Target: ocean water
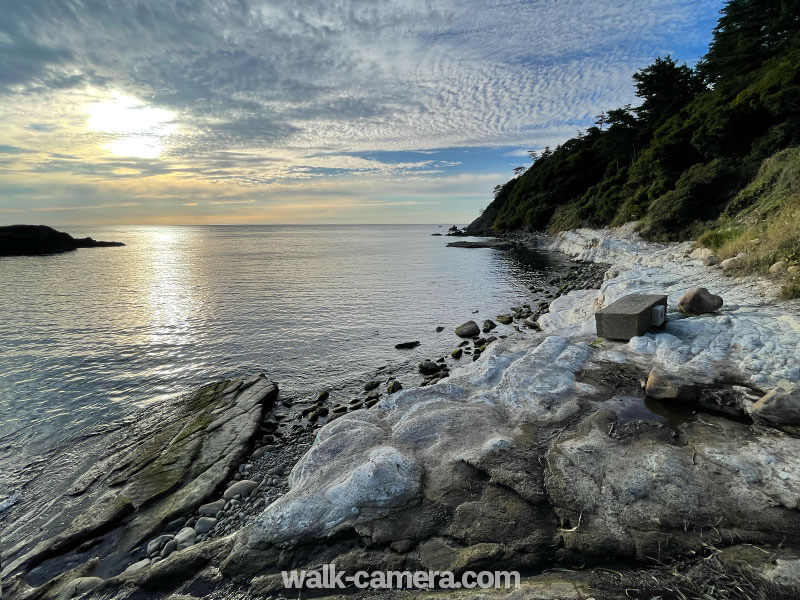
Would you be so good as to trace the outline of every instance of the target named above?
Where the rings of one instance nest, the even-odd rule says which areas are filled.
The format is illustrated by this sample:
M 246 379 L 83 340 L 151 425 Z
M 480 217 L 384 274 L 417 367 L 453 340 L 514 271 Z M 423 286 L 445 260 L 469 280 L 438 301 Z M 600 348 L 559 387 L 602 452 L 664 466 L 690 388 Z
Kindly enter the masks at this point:
M 527 286 L 541 284 L 546 273 L 564 264 L 564 258 L 537 252 L 446 248 L 451 238 L 430 236 L 446 229 L 427 226 L 247 226 L 63 228 L 74 235 L 125 242 L 127 247 L 87 249 L 52 256 L 0 258 L 0 501 L 10 502 L 19 491 L 43 452 L 76 436 L 84 427 L 117 419 L 140 407 L 220 378 L 266 372 L 288 396 L 312 395 L 324 389 L 347 391 L 378 373 L 394 373 L 407 387 L 420 382 L 414 366 L 423 358 L 444 356 L 459 343 L 452 329 L 472 317 L 479 322 L 532 298 Z M 394 350 L 395 343 L 418 339 L 422 345 L 411 351 Z

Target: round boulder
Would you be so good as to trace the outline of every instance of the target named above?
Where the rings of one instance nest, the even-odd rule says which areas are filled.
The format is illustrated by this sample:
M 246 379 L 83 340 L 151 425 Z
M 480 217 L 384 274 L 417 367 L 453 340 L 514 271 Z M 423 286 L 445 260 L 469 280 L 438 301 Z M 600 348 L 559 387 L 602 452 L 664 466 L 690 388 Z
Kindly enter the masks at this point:
M 479 335 L 481 331 L 480 328 L 476 322 L 471 320 L 456 328 L 455 331 L 456 335 L 463 338 L 469 338 L 474 337 Z
M 235 483 L 226 489 L 223 495 L 224 499 L 232 499 L 234 496 L 239 495 L 243 497 L 249 496 L 258 485 L 255 481 L 247 480 L 242 480 Z
M 396 380 L 391 380 L 387 385 L 387 390 L 388 394 L 393 394 L 401 390 L 402 386 L 400 382 Z
M 426 360 L 419 364 L 419 371 L 424 375 L 432 375 L 439 372 L 440 368 L 441 368 L 439 364 L 430 360 Z
M 693 288 L 686 292 L 681 298 L 678 303 L 678 309 L 682 312 L 688 314 L 701 314 L 714 312 L 724 305 L 722 297 L 712 294 L 705 288 Z

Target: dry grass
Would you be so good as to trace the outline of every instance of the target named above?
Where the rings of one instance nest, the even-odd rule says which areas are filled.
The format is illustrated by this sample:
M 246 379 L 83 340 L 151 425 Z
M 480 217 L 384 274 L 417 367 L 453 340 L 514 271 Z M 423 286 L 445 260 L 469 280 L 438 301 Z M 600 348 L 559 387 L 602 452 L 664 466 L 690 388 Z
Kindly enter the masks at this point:
M 721 259 L 742 255 L 742 262 L 739 271 L 743 273 L 768 274 L 771 266 L 779 261 L 785 261 L 790 265 L 800 265 L 800 148 L 792 148 L 779 153 L 764 162 L 757 176 L 732 202 L 732 207 L 745 207 L 723 225 L 706 233 L 699 239 L 700 243 L 715 250 Z M 779 276 L 783 279 L 782 296 L 789 298 L 800 297 L 800 273 L 785 273 Z

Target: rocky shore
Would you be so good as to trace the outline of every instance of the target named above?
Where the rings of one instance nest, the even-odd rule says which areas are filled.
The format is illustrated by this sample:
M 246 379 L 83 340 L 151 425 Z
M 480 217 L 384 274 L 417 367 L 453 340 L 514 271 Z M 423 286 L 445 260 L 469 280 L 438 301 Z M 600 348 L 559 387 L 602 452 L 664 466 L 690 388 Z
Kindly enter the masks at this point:
M 800 594 L 800 440 L 797 436 L 800 368 L 800 305 L 775 301 L 775 286 L 768 279 L 733 280 L 695 254 L 690 244 L 647 245 L 628 229 L 566 232 L 553 239 L 527 238 L 519 242 L 564 252 L 579 262 L 544 289 L 530 290 L 540 300 L 467 321 L 454 332 L 454 349 L 450 357 L 431 357 L 420 364 L 418 386 L 389 377 L 367 380 L 360 396 L 349 401 L 323 393 L 305 402 L 284 401 L 266 377 L 209 385 L 152 419 L 121 427 L 116 443 L 39 517 L 11 510 L 6 525 L 17 526 L 2 575 L 10 598 L 138 597 L 285 597 L 280 571 L 335 563 L 340 571 L 517 569 L 524 574 L 521 590 L 406 592 L 407 597 L 636 598 L 667 597 L 786 598 Z M 664 329 L 620 343 L 597 338 L 593 313 L 630 292 L 668 294 L 668 321 Z M 685 292 L 701 286 L 722 297 L 725 303 L 699 315 L 677 307 Z

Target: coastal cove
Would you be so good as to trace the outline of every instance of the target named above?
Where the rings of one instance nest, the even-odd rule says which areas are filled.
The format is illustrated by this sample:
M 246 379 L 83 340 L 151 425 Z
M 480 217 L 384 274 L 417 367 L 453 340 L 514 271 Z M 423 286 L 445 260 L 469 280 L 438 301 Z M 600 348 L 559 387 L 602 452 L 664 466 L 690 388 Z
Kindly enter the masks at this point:
M 800 380 L 800 304 L 777 301 L 774 281 L 758 278 L 734 279 L 703 263 L 690 244 L 645 243 L 628 227 L 613 230 L 575 230 L 550 238 L 520 236 L 513 243 L 564 253 L 577 260 L 604 265 L 605 279 L 599 289 L 577 289 L 567 280 L 536 324 L 488 344 L 479 360 L 450 365 L 451 375 L 432 385 L 385 394 L 386 375 L 376 382 L 382 396 L 371 406 L 346 410 L 320 429 L 308 426 L 306 407 L 328 406 L 327 396 L 301 404 L 279 402 L 263 377 L 206 388 L 186 399 L 216 398 L 235 413 L 257 414 L 261 429 L 235 428 L 240 466 L 230 465 L 224 495 L 210 487 L 179 520 L 138 538 L 126 562 L 90 559 L 93 538 L 100 549 L 109 541 L 101 529 L 87 529 L 77 514 L 67 539 L 83 530 L 72 571 L 38 589 L 31 597 L 69 597 L 87 588 L 98 597 L 134 597 L 141 592 L 178 598 L 180 594 L 233 597 L 245 590 L 253 598 L 281 595 L 280 570 L 335 561 L 343 570 L 516 568 L 527 574 L 522 586 L 532 597 L 623 598 L 626 586 L 652 591 L 710 581 L 725 585 L 724 575 L 746 565 L 747 578 L 778 596 L 799 591 L 800 553 L 793 540 L 800 531 L 800 439 L 792 432 L 751 419 L 753 403 L 785 381 Z M 668 294 L 667 327 L 624 343 L 597 339 L 593 312 L 630 292 Z M 685 406 L 645 399 L 640 385 L 654 366 L 701 385 L 706 404 Z M 674 309 L 684 291 L 701 285 L 724 297 L 724 306 L 714 314 L 686 316 Z M 84 501 L 122 497 L 111 481 L 118 460 L 112 451 L 83 488 Z M 49 579 L 41 569 L 26 582 L 14 567 L 39 565 L 52 554 L 44 545 L 6 568 L 15 594 Z M 140 515 L 135 504 L 124 512 L 90 510 L 113 526 L 133 527 Z M 658 563 L 680 560 L 673 569 L 659 570 Z M 139 490 L 134 476 L 121 481 Z M 500 252 L 454 248 L 450 252 Z M 556 566 L 567 571 L 537 574 Z M 273 433 L 285 431 L 278 443 Z

